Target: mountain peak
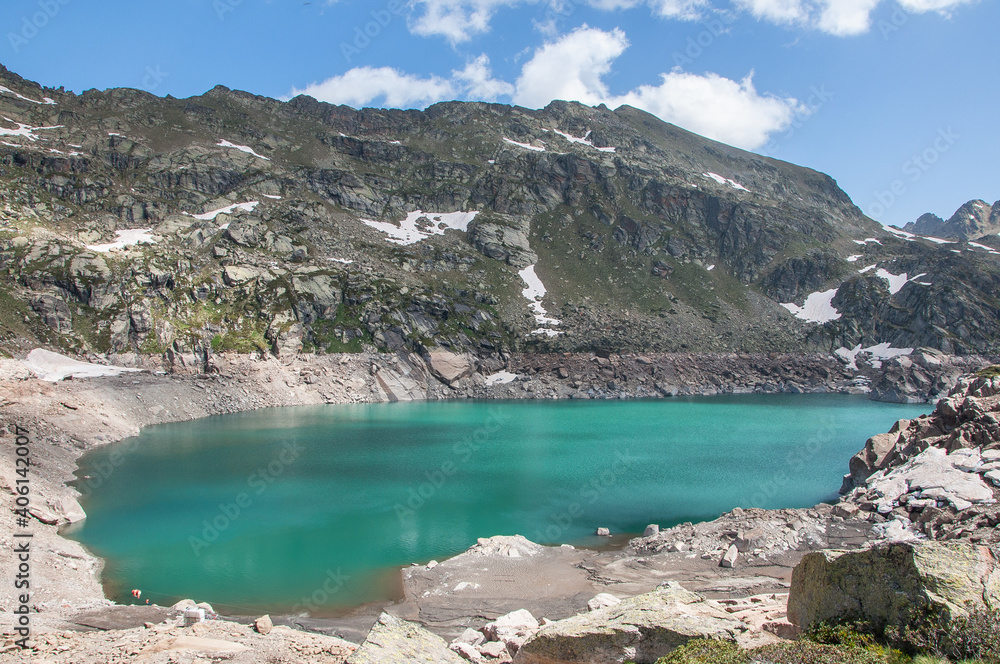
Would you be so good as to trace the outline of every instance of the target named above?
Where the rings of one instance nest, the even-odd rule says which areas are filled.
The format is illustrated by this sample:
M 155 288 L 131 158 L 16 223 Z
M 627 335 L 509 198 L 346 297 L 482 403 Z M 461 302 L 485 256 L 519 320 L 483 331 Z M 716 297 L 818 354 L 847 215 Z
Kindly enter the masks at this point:
M 947 221 L 932 213 L 927 213 L 905 226 L 904 230 L 921 235 L 960 240 L 975 240 L 985 236 L 1000 232 L 1000 200 L 992 206 L 982 199 L 974 199 L 962 205 Z

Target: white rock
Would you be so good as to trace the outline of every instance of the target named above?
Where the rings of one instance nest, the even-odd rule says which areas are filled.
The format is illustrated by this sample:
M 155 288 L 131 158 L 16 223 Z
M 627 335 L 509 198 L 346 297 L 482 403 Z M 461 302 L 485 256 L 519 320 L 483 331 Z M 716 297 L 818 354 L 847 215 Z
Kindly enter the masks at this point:
M 453 642 L 449 647 L 450 650 L 457 653 L 465 659 L 469 661 L 478 663 L 485 661 L 483 657 L 475 647 L 469 644 L 462 642 Z
M 502 642 L 510 646 L 515 643 L 519 647 L 518 642 L 522 643 L 527 637 L 540 629 L 539 623 L 530 612 L 524 609 L 520 609 L 501 616 L 497 620 L 487 624 L 482 630 L 489 640 Z
M 724 568 L 731 568 L 735 567 L 739 554 L 738 548 L 734 544 L 727 550 L 720 562 L 720 566 Z
M 590 600 L 587 604 L 588 610 L 595 611 L 609 606 L 613 606 L 621 603 L 620 599 L 608 593 L 600 593 Z
M 984 477 L 994 485 L 1000 487 L 1000 470 L 992 470 L 985 473 Z
M 481 632 L 467 627 L 462 634 L 452 642 L 455 643 L 465 643 L 472 646 L 478 646 L 485 642 L 485 637 Z

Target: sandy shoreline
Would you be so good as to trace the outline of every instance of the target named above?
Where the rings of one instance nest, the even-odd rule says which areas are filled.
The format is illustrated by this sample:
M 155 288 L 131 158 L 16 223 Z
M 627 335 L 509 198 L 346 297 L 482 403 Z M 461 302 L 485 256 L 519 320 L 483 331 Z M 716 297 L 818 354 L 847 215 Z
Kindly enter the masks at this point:
M 664 396 L 663 384 L 653 389 L 645 377 L 650 368 L 672 363 L 688 367 L 673 388 L 683 395 L 719 392 L 720 384 L 712 363 L 740 364 L 717 356 L 706 356 L 704 367 L 685 357 L 598 358 L 594 356 L 515 358 L 510 364 L 520 381 L 489 387 L 479 373 L 450 386 L 420 373 L 396 356 L 360 355 L 297 357 L 291 361 L 253 359 L 243 356 L 214 358 L 213 373 L 162 374 L 154 361 L 147 372 L 53 383 L 34 378 L 15 360 L 0 360 L 0 422 L 8 442 L 15 426 L 30 432 L 32 460 L 31 479 L 32 505 L 40 509 L 31 522 L 32 542 L 33 631 L 71 629 L 69 617 L 83 610 L 109 605 L 100 583 L 101 562 L 76 543 L 60 536 L 57 528 L 76 510 L 77 491 L 70 486 L 79 456 L 92 448 L 134 436 L 145 426 L 270 407 L 339 403 L 371 403 L 395 400 L 391 390 L 385 389 L 385 376 L 411 379 L 425 398 L 579 398 L 589 384 L 581 374 L 592 366 L 597 375 L 611 373 L 608 392 L 597 397 L 622 396 Z M 833 356 L 816 356 L 776 356 L 766 362 L 793 367 L 786 377 L 769 373 L 771 369 L 747 369 L 744 384 L 757 386 L 731 391 L 856 391 L 857 381 Z M 15 533 L 13 445 L 5 445 L 0 460 L 2 533 Z M 426 618 L 442 608 L 428 609 L 406 598 L 399 608 L 401 615 L 449 630 L 457 615 L 441 620 Z M 575 565 L 628 567 L 625 552 L 579 552 Z M 716 559 L 678 565 L 681 578 L 709 580 L 719 575 Z M 364 623 L 377 614 L 377 607 L 359 607 L 356 619 L 341 620 L 345 637 L 363 636 Z M 571 614 L 581 599 L 553 598 L 549 614 Z M 15 606 L 15 590 L 9 582 L 0 584 L 0 606 Z M 590 573 L 577 589 L 581 596 L 602 585 L 597 573 Z M 0 576 L 14 578 L 13 562 L 8 555 L 0 564 Z M 13 615 L 0 611 L 0 631 L 9 632 Z M 305 619 L 297 623 L 308 629 L 330 628 L 321 621 Z M 631 591 L 640 592 L 648 585 L 631 578 Z M 0 543 L 6 551 L 14 542 L 5 534 Z M 477 599 L 484 607 L 491 604 L 486 592 Z M 507 602 L 493 599 L 498 611 Z

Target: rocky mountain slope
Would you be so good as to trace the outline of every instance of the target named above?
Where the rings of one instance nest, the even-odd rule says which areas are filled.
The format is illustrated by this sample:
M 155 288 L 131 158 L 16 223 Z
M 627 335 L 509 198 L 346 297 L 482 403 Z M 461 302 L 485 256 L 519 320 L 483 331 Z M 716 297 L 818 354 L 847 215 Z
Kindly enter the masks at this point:
M 970 200 L 958 209 L 953 216 L 946 221 L 932 213 L 925 214 L 903 227 L 905 231 L 944 238 L 966 240 L 977 240 L 986 236 L 996 236 L 1000 231 L 1000 200 L 990 206 L 985 200 Z
M 847 364 L 867 349 L 934 347 L 954 354 L 997 350 L 1000 265 L 993 250 L 888 231 L 862 214 L 827 175 L 715 143 L 626 106 L 615 110 L 556 101 L 541 111 L 484 103 L 443 103 L 421 112 L 334 107 L 303 96 L 284 102 L 218 87 L 201 96 L 181 100 L 128 89 L 74 93 L 43 88 L 0 67 L 0 350 L 16 356 L 39 344 L 81 352 L 138 353 L 161 357 L 167 369 L 180 363 L 207 366 L 210 354 L 221 351 L 286 355 L 301 352 L 409 351 L 424 354 L 436 346 L 500 359 L 515 351 L 695 352 L 832 351 L 843 347 Z

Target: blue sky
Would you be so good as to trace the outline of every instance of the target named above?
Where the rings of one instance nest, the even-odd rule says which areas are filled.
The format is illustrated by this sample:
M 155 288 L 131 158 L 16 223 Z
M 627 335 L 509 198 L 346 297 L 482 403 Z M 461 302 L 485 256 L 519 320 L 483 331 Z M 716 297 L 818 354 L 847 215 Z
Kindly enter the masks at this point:
M 303 91 L 325 101 L 360 106 L 422 107 L 439 100 L 479 99 L 539 107 L 556 98 L 639 106 L 668 121 L 728 143 L 820 170 L 832 175 L 866 213 L 883 222 L 901 225 L 928 211 L 947 217 L 969 198 L 1000 199 L 997 157 L 1000 153 L 1000 55 L 994 31 L 1000 23 L 1000 3 L 989 0 L 376 0 L 146 0 L 6 0 L 0 10 L 0 63 L 38 83 L 81 91 L 89 88 L 132 87 L 180 97 L 200 94 L 217 84 L 283 99 Z

